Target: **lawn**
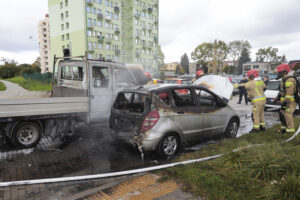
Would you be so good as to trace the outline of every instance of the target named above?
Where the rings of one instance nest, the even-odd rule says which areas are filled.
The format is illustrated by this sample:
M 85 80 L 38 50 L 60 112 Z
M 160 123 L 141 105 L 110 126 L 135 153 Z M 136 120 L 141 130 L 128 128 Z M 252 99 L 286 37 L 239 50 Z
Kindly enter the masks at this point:
M 6 89 L 6 87 L 3 82 L 0 81 L 0 91 L 5 91 Z
M 17 84 L 26 89 L 30 91 L 51 91 L 52 89 L 51 83 L 42 83 L 37 81 L 24 79 L 23 77 L 13 77 L 15 78 L 6 79 L 6 80 Z
M 300 135 L 288 144 L 283 141 L 292 135 L 279 135 L 274 132 L 280 126 L 276 126 L 264 132 L 249 134 L 243 136 L 239 138 L 229 139 L 225 139 L 216 144 L 212 144 L 201 150 L 183 155 L 177 158 L 177 161 L 199 158 L 227 152 L 231 152 L 220 158 L 206 162 L 171 168 L 159 171 L 162 176 L 161 180 L 174 179 L 182 183 L 185 191 L 193 193 L 195 196 L 199 196 L 209 200 L 249 200 L 255 199 L 294 200 L 300 200 Z M 236 148 L 246 146 L 252 144 L 265 144 L 264 146 L 260 146 L 236 152 L 231 151 Z M 296 125 L 299 126 L 300 118 L 296 118 Z

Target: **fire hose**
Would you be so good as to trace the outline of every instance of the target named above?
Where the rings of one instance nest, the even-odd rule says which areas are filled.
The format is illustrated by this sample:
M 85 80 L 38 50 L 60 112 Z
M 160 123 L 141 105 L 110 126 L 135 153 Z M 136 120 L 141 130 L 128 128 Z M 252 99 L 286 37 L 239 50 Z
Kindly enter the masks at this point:
M 178 162 L 169 164 L 160 165 L 152 167 L 143 168 L 117 172 L 92 175 L 78 176 L 71 177 L 53 178 L 44 179 L 28 180 L 18 181 L 4 182 L 0 182 L 0 187 L 14 186 L 23 185 L 28 185 L 39 184 L 52 183 L 65 182 L 76 181 L 89 180 L 103 178 L 115 177 L 119 176 L 128 175 L 147 172 L 164 169 L 173 167 L 181 165 L 187 165 L 206 161 L 218 158 L 223 156 L 227 154 L 228 153 L 222 153 L 224 154 L 220 154 L 207 157 L 185 161 Z M 254 144 L 252 145 L 248 145 L 248 146 L 235 149 L 231 152 L 236 152 L 258 146 L 262 146 L 266 144 Z M 289 142 L 291 141 L 299 134 L 300 130 L 300 125 L 298 129 L 292 137 L 288 138 L 285 142 Z

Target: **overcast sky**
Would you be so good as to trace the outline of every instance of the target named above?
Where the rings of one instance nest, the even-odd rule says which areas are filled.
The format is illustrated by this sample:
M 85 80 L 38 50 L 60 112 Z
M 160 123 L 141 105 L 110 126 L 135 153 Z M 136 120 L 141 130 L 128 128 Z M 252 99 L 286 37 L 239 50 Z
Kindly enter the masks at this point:
M 196 46 L 204 42 L 211 42 L 215 39 L 223 40 L 227 42 L 235 40 L 248 40 L 252 46 L 252 59 L 255 59 L 255 53 L 258 48 L 264 48 L 270 46 L 278 48 L 280 55 L 285 54 L 288 60 L 300 59 L 299 51 L 300 45 L 300 0 L 195 0 L 160 0 L 160 42 L 163 51 L 166 57 L 166 62 L 179 61 L 181 56 L 186 52 L 190 58 L 190 54 Z M 32 63 L 39 54 L 37 35 L 37 26 L 38 20 L 42 19 L 48 11 L 47 4 L 48 0 L 13 0 L 5 1 L 1 0 L 0 5 L 0 57 L 14 59 L 20 63 Z

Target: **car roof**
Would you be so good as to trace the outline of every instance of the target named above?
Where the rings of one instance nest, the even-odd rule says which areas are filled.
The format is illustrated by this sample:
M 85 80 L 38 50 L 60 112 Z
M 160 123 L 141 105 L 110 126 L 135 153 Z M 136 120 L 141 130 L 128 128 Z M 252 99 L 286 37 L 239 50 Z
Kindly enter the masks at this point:
M 160 92 L 158 91 L 163 91 L 171 89 L 177 89 L 194 88 L 208 90 L 206 87 L 193 85 L 181 84 L 153 84 L 151 85 L 145 85 L 137 86 L 126 89 L 125 89 L 121 92 L 126 93 L 126 92 L 131 93 L 135 93 L 150 94 L 150 93 L 155 91 Z

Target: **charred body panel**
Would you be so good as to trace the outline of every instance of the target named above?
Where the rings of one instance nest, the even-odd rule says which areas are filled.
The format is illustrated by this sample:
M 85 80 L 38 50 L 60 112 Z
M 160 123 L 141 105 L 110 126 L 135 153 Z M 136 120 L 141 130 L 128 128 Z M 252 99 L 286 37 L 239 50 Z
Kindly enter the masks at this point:
M 126 135 L 128 140 L 142 146 L 143 150 L 150 151 L 156 150 L 164 136 L 171 134 L 176 135 L 181 145 L 186 145 L 192 142 L 224 133 L 231 119 L 235 118 L 239 119 L 237 114 L 232 108 L 227 105 L 225 101 L 204 87 L 199 86 L 177 85 L 154 85 L 150 86 L 141 86 L 130 89 L 123 90 L 118 96 L 113 107 L 110 122 L 110 127 L 116 132 Z M 145 108 L 142 113 L 136 114 L 130 110 L 132 98 L 123 98 L 129 94 L 142 94 L 152 101 L 145 101 Z M 150 118 L 150 122 L 156 120 L 155 124 L 148 130 L 143 131 L 147 118 L 151 113 L 158 111 L 157 119 L 154 117 Z M 127 102 L 122 104 L 129 106 L 127 110 L 118 106 L 123 101 Z M 132 140 L 133 135 L 136 140 Z

